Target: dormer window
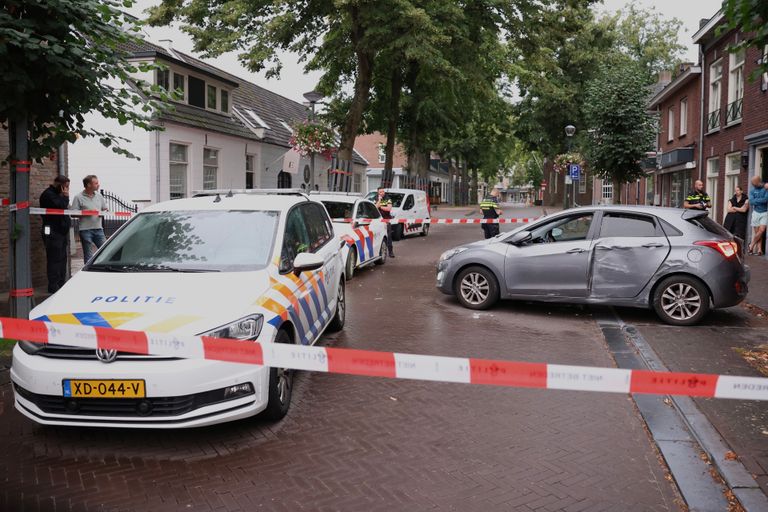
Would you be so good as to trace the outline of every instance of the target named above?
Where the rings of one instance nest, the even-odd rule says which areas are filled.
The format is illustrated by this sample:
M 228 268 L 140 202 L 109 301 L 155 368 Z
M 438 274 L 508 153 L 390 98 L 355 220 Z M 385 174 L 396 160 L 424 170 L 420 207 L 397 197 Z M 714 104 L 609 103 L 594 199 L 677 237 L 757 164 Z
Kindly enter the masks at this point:
M 209 84 L 207 87 L 207 108 L 215 110 L 217 107 L 217 88 L 214 86 Z
M 180 101 L 183 101 L 185 97 L 185 76 L 174 72 L 173 75 L 173 89 L 176 96 Z
M 157 69 L 155 72 L 155 84 L 163 88 L 164 90 L 169 91 L 169 79 L 170 71 L 167 69 Z
M 189 75 L 188 80 L 189 91 L 188 92 L 188 103 L 193 106 L 205 109 L 205 82 L 198 78 Z
M 221 95 L 220 106 L 220 110 L 225 113 L 228 113 L 229 109 L 229 95 L 228 91 L 224 90 L 219 91 Z

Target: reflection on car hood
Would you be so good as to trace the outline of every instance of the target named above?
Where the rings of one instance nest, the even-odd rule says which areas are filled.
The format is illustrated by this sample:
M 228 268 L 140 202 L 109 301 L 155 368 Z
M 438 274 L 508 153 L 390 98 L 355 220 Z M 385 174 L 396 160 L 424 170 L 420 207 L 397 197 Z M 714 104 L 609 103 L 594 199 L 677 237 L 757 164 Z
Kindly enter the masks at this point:
M 32 311 L 30 318 L 66 323 L 183 334 L 196 334 L 237 319 L 253 311 L 254 302 L 270 287 L 267 270 L 252 272 L 172 273 L 111 273 L 80 271 L 64 287 Z

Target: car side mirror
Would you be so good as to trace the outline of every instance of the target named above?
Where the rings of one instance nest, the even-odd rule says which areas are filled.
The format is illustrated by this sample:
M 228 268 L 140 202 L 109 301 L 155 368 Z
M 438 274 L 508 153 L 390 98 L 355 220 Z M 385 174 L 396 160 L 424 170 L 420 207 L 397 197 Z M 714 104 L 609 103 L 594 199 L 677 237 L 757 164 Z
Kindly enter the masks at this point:
M 317 254 L 302 252 L 297 255 L 293 263 L 293 272 L 297 275 L 303 272 L 316 270 L 322 267 L 324 263 L 322 256 Z
M 532 237 L 532 232 L 525 230 L 523 230 L 516 233 L 510 237 L 507 241 L 514 245 L 522 245 L 526 243 L 531 241 Z
M 362 226 L 366 226 L 370 225 L 370 222 L 369 222 L 357 220 L 354 223 L 354 227 L 356 228 Z
M 551 232 L 551 236 L 556 239 L 562 236 L 563 234 L 563 230 L 560 228 L 553 228 Z

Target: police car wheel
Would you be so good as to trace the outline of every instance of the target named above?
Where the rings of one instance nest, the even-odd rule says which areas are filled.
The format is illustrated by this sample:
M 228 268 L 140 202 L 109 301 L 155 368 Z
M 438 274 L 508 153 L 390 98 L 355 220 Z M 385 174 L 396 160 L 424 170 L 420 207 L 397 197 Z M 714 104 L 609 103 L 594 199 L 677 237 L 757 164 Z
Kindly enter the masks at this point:
M 376 265 L 382 265 L 386 262 L 388 254 L 387 246 L 386 245 L 386 237 L 382 242 L 380 247 L 379 256 L 379 257 L 375 262 Z
M 455 289 L 458 300 L 466 308 L 477 310 L 482 310 L 487 309 L 496 303 L 499 297 L 499 287 L 496 279 L 493 273 L 486 268 L 478 266 L 473 266 L 463 270 L 457 275 Z
M 266 419 L 273 421 L 277 421 L 283 418 L 287 413 L 290 407 L 292 393 L 294 374 L 293 370 L 272 367 L 270 370 L 269 378 L 268 405 L 261 415 Z M 291 344 L 293 341 L 289 333 L 282 328 L 277 334 L 274 342 Z
M 656 287 L 652 304 L 653 308 L 662 321 L 671 325 L 685 326 L 698 324 L 710 310 L 710 295 L 705 285 L 696 278 L 682 275 L 675 275 L 665 279 Z
M 340 280 L 339 284 L 337 305 L 335 314 L 328 328 L 329 332 L 336 332 L 342 330 L 345 323 L 346 313 L 345 290 L 344 280 Z
M 420 234 L 420 236 L 424 236 L 424 237 L 428 236 L 429 231 L 430 227 L 430 224 L 426 223 L 425 222 L 422 226 L 422 231 Z
M 351 280 L 354 274 L 357 263 L 357 254 L 355 248 L 350 248 L 347 259 L 346 264 L 345 277 L 347 281 Z

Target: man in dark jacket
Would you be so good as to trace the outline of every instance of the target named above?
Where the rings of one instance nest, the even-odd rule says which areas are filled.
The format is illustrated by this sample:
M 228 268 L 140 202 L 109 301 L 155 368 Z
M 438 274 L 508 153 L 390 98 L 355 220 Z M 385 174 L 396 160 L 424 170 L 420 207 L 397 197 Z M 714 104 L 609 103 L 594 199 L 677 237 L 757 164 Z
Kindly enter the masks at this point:
M 43 215 L 43 238 L 47 259 L 48 292 L 54 293 L 61 288 L 66 280 L 66 273 L 67 253 L 71 221 L 68 215 Z M 69 202 L 69 178 L 60 175 L 55 178 L 53 183 L 40 195 L 40 208 L 67 209 Z

